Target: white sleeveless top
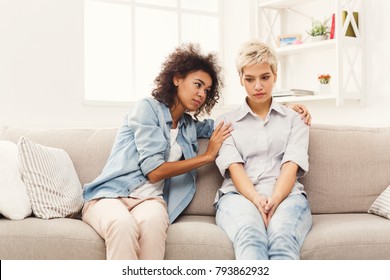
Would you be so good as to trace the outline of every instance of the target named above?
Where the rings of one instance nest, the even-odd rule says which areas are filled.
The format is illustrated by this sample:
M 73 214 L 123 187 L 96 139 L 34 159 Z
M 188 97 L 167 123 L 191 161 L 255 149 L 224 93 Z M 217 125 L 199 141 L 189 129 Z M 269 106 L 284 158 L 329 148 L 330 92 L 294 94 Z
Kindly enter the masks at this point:
M 133 191 L 130 195 L 130 197 L 140 198 L 160 196 L 163 194 L 164 180 L 162 180 L 153 184 L 148 180 L 142 185 Z M 168 162 L 179 161 L 182 155 L 182 151 L 180 146 L 176 141 L 178 133 L 178 128 L 174 129 L 170 129 L 170 145 L 171 146 L 170 153 L 168 158 Z

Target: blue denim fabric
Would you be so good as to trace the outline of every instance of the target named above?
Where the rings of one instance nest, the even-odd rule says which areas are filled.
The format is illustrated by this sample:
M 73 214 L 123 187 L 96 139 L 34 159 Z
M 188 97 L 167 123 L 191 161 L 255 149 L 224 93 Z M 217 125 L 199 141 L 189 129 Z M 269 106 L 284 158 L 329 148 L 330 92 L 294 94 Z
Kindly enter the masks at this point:
M 300 259 L 300 249 L 306 236 L 310 230 L 312 225 L 312 218 L 308 201 L 303 194 L 291 194 L 279 205 L 266 229 L 259 211 L 254 204 L 238 193 L 231 192 L 221 197 L 217 205 L 216 222 L 228 235 L 234 246 L 236 259 L 265 260 L 281 259 L 279 260 Z
M 86 201 L 99 198 L 107 198 L 126 197 L 135 189 L 147 181 L 147 174 L 165 162 L 168 158 L 170 151 L 170 131 L 172 124 L 172 118 L 168 107 L 152 98 L 146 98 L 137 103 L 126 116 L 118 132 L 108 160 L 100 175 L 92 182 L 84 185 L 84 197 Z M 191 201 L 195 192 L 195 185 L 196 171 L 194 170 L 188 173 L 165 180 L 164 191 L 164 198 L 167 203 L 170 220 L 172 223 Z M 210 120 L 199 122 L 195 121 L 190 115 L 184 114 L 178 124 L 179 130 L 177 141 L 181 147 L 184 159 L 188 159 L 196 156 L 198 149 L 197 138 L 210 138 L 213 131 L 214 122 Z

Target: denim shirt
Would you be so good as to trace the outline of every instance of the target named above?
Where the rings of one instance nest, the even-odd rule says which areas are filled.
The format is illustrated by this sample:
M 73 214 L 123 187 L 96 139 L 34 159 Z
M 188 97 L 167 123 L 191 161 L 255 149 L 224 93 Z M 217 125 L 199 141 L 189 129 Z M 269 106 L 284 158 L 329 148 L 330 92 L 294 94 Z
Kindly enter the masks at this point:
M 170 151 L 170 130 L 172 126 L 172 118 L 169 108 L 165 105 L 152 98 L 145 98 L 136 104 L 126 116 L 121 127 L 118 131 L 114 144 L 107 162 L 100 175 L 92 182 L 84 185 L 83 197 L 87 201 L 100 198 L 128 197 L 132 191 L 147 181 L 147 174 L 165 162 L 168 158 Z M 163 197 L 166 202 L 171 224 L 188 205 L 194 196 L 195 188 L 196 170 L 165 180 Z M 198 150 L 197 138 L 210 138 L 214 124 L 213 120 L 195 121 L 189 114 L 184 114 L 178 123 L 179 132 L 176 140 L 181 147 L 184 159 L 194 158 Z

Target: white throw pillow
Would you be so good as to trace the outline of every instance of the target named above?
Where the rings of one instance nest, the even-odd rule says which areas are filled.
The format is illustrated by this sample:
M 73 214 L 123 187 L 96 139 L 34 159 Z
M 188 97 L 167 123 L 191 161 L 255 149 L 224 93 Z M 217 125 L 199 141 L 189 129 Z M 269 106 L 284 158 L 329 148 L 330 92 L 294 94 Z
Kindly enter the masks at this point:
M 390 186 L 388 186 L 373 203 L 368 211 L 368 213 L 376 214 L 377 215 L 390 219 Z
M 0 143 L 0 213 L 5 217 L 14 220 L 21 220 L 31 215 L 32 210 L 30 201 L 26 191 L 26 187 L 21 178 L 20 168 L 19 170 L 18 150 L 17 145 L 13 142 L 2 140 Z
M 70 217 L 80 211 L 83 205 L 82 187 L 72 162 L 67 152 L 61 149 L 43 146 L 33 142 L 25 137 L 21 137 L 18 143 L 20 164 L 21 168 L 22 178 L 27 188 L 27 192 L 31 202 L 33 212 L 36 217 L 46 219 L 64 217 Z

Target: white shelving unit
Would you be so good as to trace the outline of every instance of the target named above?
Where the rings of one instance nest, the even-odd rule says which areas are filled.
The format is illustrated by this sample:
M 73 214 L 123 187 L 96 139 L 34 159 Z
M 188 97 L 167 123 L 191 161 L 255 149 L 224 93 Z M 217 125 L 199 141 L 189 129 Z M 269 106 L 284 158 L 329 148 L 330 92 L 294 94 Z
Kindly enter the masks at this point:
M 332 2 L 335 19 L 335 38 L 317 42 L 310 42 L 307 39 L 303 44 L 295 45 L 290 45 L 283 47 L 277 47 L 278 35 L 292 34 L 294 33 L 301 34 L 311 27 L 306 25 L 305 29 L 294 32 L 285 32 L 290 27 L 287 17 L 288 12 L 294 13 L 298 16 L 310 18 L 311 16 L 294 11 L 294 7 L 304 5 L 316 5 L 320 10 L 325 0 L 256 0 L 256 16 L 257 36 L 262 40 L 274 47 L 278 54 L 281 62 L 278 77 L 283 88 L 288 89 L 293 87 L 286 83 L 286 75 L 288 75 L 289 68 L 285 65 L 287 58 L 296 55 L 304 56 L 312 52 L 326 52 L 335 67 L 335 71 L 332 78 L 332 93 L 328 95 L 277 97 L 277 100 L 284 102 L 296 102 L 318 100 L 318 101 L 331 99 L 335 100 L 337 105 L 342 105 L 346 99 L 359 100 L 361 105 L 365 104 L 366 97 L 365 72 L 366 67 L 365 62 L 365 44 L 364 37 L 365 31 L 364 0 L 326 0 L 328 2 Z M 355 37 L 345 36 L 348 26 L 352 26 Z M 354 21 L 353 12 L 358 12 L 358 23 Z M 346 13 L 345 21 L 342 25 L 342 16 L 344 10 Z M 332 16 L 325 13 L 322 18 Z M 321 73 L 310 73 L 311 77 Z M 305 85 L 302 85 L 301 89 L 305 89 Z

